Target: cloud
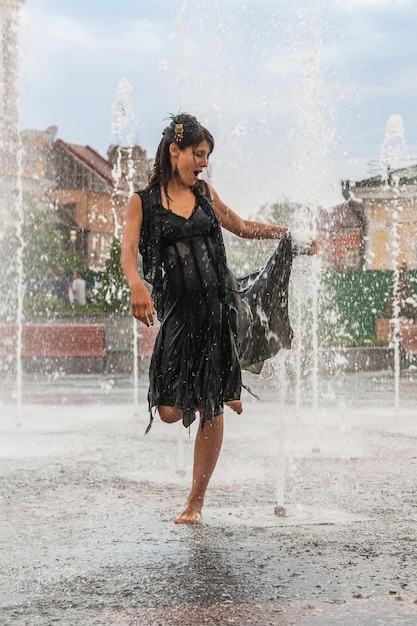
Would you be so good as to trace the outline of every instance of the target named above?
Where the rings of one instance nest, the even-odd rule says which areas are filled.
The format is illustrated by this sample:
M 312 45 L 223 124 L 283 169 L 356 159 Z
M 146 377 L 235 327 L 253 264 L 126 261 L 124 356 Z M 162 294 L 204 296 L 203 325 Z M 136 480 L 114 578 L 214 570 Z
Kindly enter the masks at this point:
M 215 175 L 233 197 L 241 197 L 241 206 L 254 207 L 255 197 L 273 199 L 277 194 L 291 191 L 295 200 L 312 168 L 323 189 L 337 188 L 339 178 L 349 177 L 349 172 L 334 173 L 337 168 L 359 168 L 358 162 L 378 156 L 388 115 L 404 111 L 405 127 L 417 128 L 417 113 L 410 104 L 416 102 L 417 90 L 413 75 L 416 70 L 417 44 L 412 17 L 417 13 L 412 3 L 404 0 L 353 0 L 353 7 L 346 1 L 262 0 L 195 3 L 173 0 L 149 3 L 126 0 L 121 3 L 104 3 L 97 0 L 28 0 L 22 8 L 24 27 L 22 34 L 22 111 L 24 123 L 38 129 L 57 123 L 62 138 L 77 143 L 87 143 L 104 153 L 111 139 L 111 110 L 119 81 L 123 78 L 131 82 L 136 123 L 136 139 L 152 156 L 159 141 L 166 114 L 184 109 L 196 114 L 216 134 Z
M 93 67 L 95 72 L 104 73 L 115 68 L 146 67 L 151 59 L 157 59 L 151 64 L 155 66 L 160 55 L 166 56 L 167 47 L 163 32 L 156 29 L 150 21 L 131 20 L 124 30 L 122 37 L 119 30 L 111 28 L 110 23 L 105 28 L 101 23 L 95 24 L 83 21 L 77 16 L 64 16 L 48 13 L 34 17 L 29 11 L 24 17 L 22 27 L 22 68 L 27 78 L 37 80 L 52 74 L 58 74 L 58 77 L 63 78 L 62 72 L 68 70 L 72 73 L 83 74 Z
M 155 103 L 161 100 L 161 81 L 167 90 L 175 92 L 178 101 L 175 79 L 176 53 L 170 42 L 170 23 L 163 26 L 157 22 L 136 18 L 119 21 L 116 28 L 113 21 L 106 22 L 85 20 L 83 13 L 71 15 L 48 11 L 29 1 L 22 14 L 21 50 L 22 98 L 22 120 L 25 125 L 43 127 L 55 124 L 67 140 L 81 143 L 88 142 L 103 152 L 110 140 L 111 110 L 119 81 L 124 77 L 133 84 L 137 108 L 155 110 Z

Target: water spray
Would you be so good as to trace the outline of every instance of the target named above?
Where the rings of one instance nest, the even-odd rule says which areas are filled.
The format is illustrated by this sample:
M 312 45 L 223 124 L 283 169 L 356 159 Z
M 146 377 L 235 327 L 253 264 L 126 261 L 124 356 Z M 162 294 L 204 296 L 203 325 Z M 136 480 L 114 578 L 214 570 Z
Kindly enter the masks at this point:
M 114 190 L 112 207 L 115 225 L 114 237 L 119 237 L 121 228 L 119 224 L 114 199 L 120 192 L 119 188 L 121 179 L 126 178 L 128 185 L 128 195 L 131 196 L 134 192 L 134 186 L 133 181 L 136 173 L 132 156 L 133 142 L 133 134 L 136 127 L 135 119 L 135 115 L 132 102 L 133 89 L 130 83 L 125 78 L 119 81 L 115 100 L 112 107 L 112 134 L 116 136 L 118 142 L 116 159 L 113 168 Z M 139 359 L 138 348 L 139 338 L 137 318 L 132 317 L 133 345 L 133 358 L 134 398 L 135 416 L 138 412 L 138 382 L 139 370 L 138 363 Z M 127 145 L 127 175 L 123 176 L 122 160 L 123 156 L 122 145 L 124 140 Z

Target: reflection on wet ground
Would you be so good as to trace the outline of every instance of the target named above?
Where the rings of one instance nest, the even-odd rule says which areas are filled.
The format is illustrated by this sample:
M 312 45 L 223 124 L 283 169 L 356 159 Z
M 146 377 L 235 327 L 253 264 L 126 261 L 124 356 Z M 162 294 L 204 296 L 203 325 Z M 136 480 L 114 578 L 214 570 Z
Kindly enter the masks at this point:
M 253 625 L 366 626 L 417 623 L 417 555 L 416 528 L 417 432 L 415 384 L 411 374 L 401 376 L 401 406 L 394 409 L 394 378 L 391 372 L 340 376 L 320 381 L 320 407 L 296 406 L 291 388 L 283 404 L 281 390 L 268 380 L 255 386 L 261 401 L 248 396 L 243 416 L 227 413 L 224 448 L 208 494 L 203 524 L 196 527 L 176 526 L 172 521 L 184 501 L 190 480 L 194 434 L 156 421 L 150 434 L 143 436 L 147 422 L 146 383 L 139 384 L 138 407 L 133 406 L 133 386 L 130 378 L 76 377 L 24 378 L 24 403 L 19 410 L 13 399 L 13 384 L 2 386 L 0 433 L 0 624 L 42 626 L 54 623 L 87 626 L 101 624 L 153 626 Z M 278 483 L 283 483 L 287 517 L 274 516 Z

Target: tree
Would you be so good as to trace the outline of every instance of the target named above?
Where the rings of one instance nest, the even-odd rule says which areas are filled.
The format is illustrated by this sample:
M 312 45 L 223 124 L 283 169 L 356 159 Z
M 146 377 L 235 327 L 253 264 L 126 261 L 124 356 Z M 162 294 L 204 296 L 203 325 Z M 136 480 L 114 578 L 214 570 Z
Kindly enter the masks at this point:
M 25 280 L 32 278 L 40 280 L 45 276 L 49 268 L 55 275 L 59 267 L 63 267 L 66 273 L 71 274 L 74 269 L 84 271 L 87 267 L 87 260 L 78 252 L 71 252 L 68 248 L 65 236 L 59 229 L 56 222 L 53 218 L 53 210 L 47 206 L 31 201 L 24 210 L 24 219 L 22 227 L 23 251 L 23 267 Z
M 37 291 L 36 286 L 40 286 L 49 269 L 55 276 L 61 266 L 69 275 L 76 268 L 82 271 L 87 267 L 87 261 L 78 253 L 71 253 L 67 248 L 67 242 L 64 234 L 58 229 L 52 208 L 31 199 L 24 204 L 21 218 L 18 217 L 8 223 L 5 229 L 0 235 L 0 266 L 3 270 L 0 274 L 0 292 L 2 296 L 0 302 L 0 316 L 7 318 L 15 315 L 17 304 L 17 296 L 20 283 L 27 285 L 29 281 L 34 286 L 33 293 Z M 30 293 L 26 292 L 25 298 L 30 297 Z
M 354 197 L 350 189 L 350 181 L 342 181 L 342 192 L 343 196 L 347 202 L 350 209 L 356 218 L 359 225 L 359 255 L 360 269 L 364 270 L 365 264 L 365 243 L 367 231 L 367 226 L 365 218 L 359 207 L 358 203 L 354 199 Z
M 226 233 L 225 238 L 229 266 L 237 276 L 244 276 L 264 266 L 277 245 L 277 240 L 255 240 L 245 239 Z M 255 215 L 254 220 L 267 223 L 271 223 L 288 226 L 291 229 L 297 226 L 301 215 L 307 210 L 300 204 L 291 202 L 285 199 L 270 205 L 263 205 Z
M 294 228 L 297 224 L 300 214 L 305 212 L 305 207 L 299 203 L 290 202 L 289 200 L 283 199 L 282 201 L 276 202 L 269 205 L 263 205 L 256 214 L 256 220 L 271 223 L 288 226 L 290 228 Z
M 125 314 L 130 313 L 130 290 L 127 282 L 122 270 L 120 261 L 121 257 L 121 242 L 119 238 L 115 237 L 111 246 L 109 259 L 106 262 L 103 274 L 103 295 L 104 309 L 109 312 L 115 312 Z
M 387 307 L 387 317 L 390 319 L 396 317 L 412 320 L 416 319 L 417 315 L 417 303 L 411 286 L 410 275 L 407 265 L 404 261 L 398 271 L 398 275 L 391 292 Z

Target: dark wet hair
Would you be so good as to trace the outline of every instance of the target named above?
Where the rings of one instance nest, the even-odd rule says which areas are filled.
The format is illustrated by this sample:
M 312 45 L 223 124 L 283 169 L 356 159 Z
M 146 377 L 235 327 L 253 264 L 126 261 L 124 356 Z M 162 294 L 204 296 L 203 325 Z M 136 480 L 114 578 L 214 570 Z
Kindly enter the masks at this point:
M 158 184 L 162 185 L 167 196 L 167 186 L 172 172 L 169 148 L 172 143 L 176 143 L 181 150 L 191 147 L 195 148 L 205 140 L 210 145 L 210 155 L 214 148 L 214 141 L 213 137 L 209 131 L 199 123 L 195 117 L 187 113 L 181 113 L 177 115 L 170 115 L 171 123 L 163 130 L 163 136 L 157 149 L 154 164 L 149 181 L 150 185 Z

